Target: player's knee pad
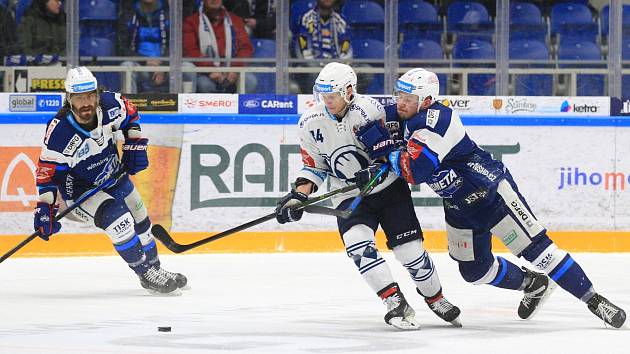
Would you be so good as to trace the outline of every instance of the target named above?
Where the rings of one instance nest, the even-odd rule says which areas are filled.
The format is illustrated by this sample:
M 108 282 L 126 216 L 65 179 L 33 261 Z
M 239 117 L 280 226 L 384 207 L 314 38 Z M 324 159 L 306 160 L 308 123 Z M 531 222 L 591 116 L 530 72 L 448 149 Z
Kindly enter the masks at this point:
M 122 204 L 111 198 L 99 206 L 94 216 L 94 222 L 97 227 L 103 229 L 108 235 L 114 245 L 121 244 L 130 240 L 136 235 L 134 227 L 134 221 L 132 216 L 124 204 Z
M 372 229 L 365 225 L 360 224 L 352 226 L 352 227 L 342 235 L 348 257 L 352 258 L 361 273 L 363 273 L 375 267 L 380 264 L 385 262 L 378 252 L 375 243 L 374 234 Z
M 414 240 L 395 247 L 392 250 L 396 259 L 407 269 L 414 281 L 426 281 L 433 275 L 435 271 L 433 263 L 430 257 L 426 251 L 421 240 Z
M 124 199 L 126 205 L 135 220 L 140 222 L 146 220 L 150 223 L 148 213 L 143 201 L 138 191 L 131 184 L 131 190 L 128 195 L 125 196 Z M 145 231 L 138 231 L 139 234 Z
M 465 262 L 459 262 L 459 271 L 463 278 L 468 282 L 477 285 L 490 283 L 494 279 L 495 279 L 499 269 L 498 261 L 493 257 L 485 257 L 482 259 Z
M 526 249 L 522 252 L 522 256 L 532 264 L 537 269 L 548 274 L 556 268 L 567 255 L 567 252 L 559 248 L 550 240 L 546 234 L 544 234 L 535 238 L 533 243 Z

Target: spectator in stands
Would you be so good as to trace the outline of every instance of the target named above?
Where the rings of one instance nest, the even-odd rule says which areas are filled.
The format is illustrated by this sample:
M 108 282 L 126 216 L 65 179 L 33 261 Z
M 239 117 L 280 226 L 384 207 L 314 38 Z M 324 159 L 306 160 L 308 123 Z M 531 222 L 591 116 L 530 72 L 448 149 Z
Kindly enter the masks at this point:
M 163 63 L 157 58 L 168 56 L 169 29 L 168 4 L 163 0 L 135 0 L 130 8 L 123 9 L 120 13 L 118 25 L 118 54 L 124 56 L 141 56 L 151 58 L 146 61 L 146 66 L 159 66 Z M 132 77 L 131 93 L 168 92 L 169 86 L 168 73 L 159 71 L 155 72 L 133 72 Z M 135 66 L 141 64 L 131 61 L 125 61 L 120 65 L 127 66 Z
M 204 57 L 215 59 L 229 59 L 223 62 L 216 61 L 194 62 L 198 67 L 244 66 L 244 62 L 236 62 L 232 63 L 228 60 L 234 58 L 251 58 L 253 54 L 253 47 L 247 33 L 242 19 L 226 10 L 222 0 L 203 0 L 199 10 L 184 20 L 183 29 L 183 51 L 185 57 L 199 58 Z M 239 76 L 238 72 L 204 72 L 197 75 L 197 92 L 235 93 Z M 246 91 L 251 92 L 255 91 L 256 81 L 255 75 L 245 74 Z
M 16 30 L 17 26 L 9 10 L 3 6 L 0 6 L 0 58 L 4 64 L 4 58 L 15 51 L 16 39 Z
M 244 19 L 246 29 L 250 35 L 255 38 L 274 39 L 275 37 L 276 17 L 275 0 L 252 0 L 248 1 L 234 0 L 226 0 L 224 3 L 225 7 L 231 12 Z
M 316 6 L 302 15 L 299 21 L 298 43 L 299 47 L 299 51 L 298 55 L 305 59 L 315 60 L 316 59 L 352 59 L 352 48 L 350 42 L 349 29 L 347 23 L 340 14 L 335 11 L 336 0 L 318 0 Z M 317 76 L 317 73 L 299 76 L 300 80 L 297 80 L 300 84 L 302 92 L 309 92 L 312 84 Z M 323 66 L 324 63 L 313 61 L 309 66 Z
M 23 55 L 13 57 L 11 64 L 26 65 L 24 64 L 39 65 L 45 65 L 52 64 L 58 61 L 60 55 L 65 55 L 66 47 L 66 16 L 63 10 L 61 0 L 34 0 L 31 5 L 22 18 L 17 28 L 17 35 L 19 52 Z

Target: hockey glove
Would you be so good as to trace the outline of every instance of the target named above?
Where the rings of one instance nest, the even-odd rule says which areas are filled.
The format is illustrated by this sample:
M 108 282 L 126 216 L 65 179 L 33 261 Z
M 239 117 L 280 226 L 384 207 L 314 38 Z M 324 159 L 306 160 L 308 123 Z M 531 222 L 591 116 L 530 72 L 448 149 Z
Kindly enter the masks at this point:
M 39 237 L 48 242 L 50 236 L 55 233 L 59 232 L 61 228 L 61 224 L 59 222 L 55 222 L 54 219 L 58 209 L 58 206 L 45 203 L 39 201 L 35 210 L 34 217 L 34 230 L 39 232 Z
M 148 138 L 127 138 L 122 148 L 123 152 L 122 157 L 122 162 L 126 167 L 128 174 L 133 175 L 147 168 L 149 163 L 147 153 Z
M 378 174 L 383 163 L 379 162 L 376 162 L 366 168 L 356 172 L 355 175 L 356 183 L 361 191 L 362 191 L 365 186 Z M 388 175 L 389 169 L 387 169 L 374 183 L 369 190 L 365 191 L 368 193 L 376 186 L 384 181 Z
M 388 156 L 390 152 L 396 150 L 396 146 L 394 141 L 390 136 L 389 131 L 383 126 L 381 121 L 372 121 L 359 129 L 356 133 L 357 139 L 364 144 L 367 149 L 369 157 L 374 160 Z
M 292 208 L 300 203 L 308 200 L 308 196 L 306 194 L 299 192 L 294 191 L 296 190 L 291 190 L 291 192 L 286 195 L 277 203 L 276 212 L 276 218 L 279 224 L 283 224 L 300 220 L 303 214 L 304 210 L 302 209 L 297 210 Z

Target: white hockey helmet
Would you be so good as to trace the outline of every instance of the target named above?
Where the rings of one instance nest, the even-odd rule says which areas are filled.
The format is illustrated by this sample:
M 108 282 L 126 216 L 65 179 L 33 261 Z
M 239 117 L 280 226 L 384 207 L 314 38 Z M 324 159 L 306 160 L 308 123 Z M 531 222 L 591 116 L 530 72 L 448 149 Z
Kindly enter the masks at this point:
M 65 89 L 67 94 L 81 93 L 93 91 L 96 91 L 98 86 L 97 84 L 97 80 L 93 74 L 85 67 L 81 66 L 82 67 L 75 67 L 68 70 L 67 75 L 65 81 Z
M 314 96 L 318 102 L 321 101 L 321 94 L 339 93 L 347 103 L 351 103 L 354 97 L 350 100 L 347 100 L 348 86 L 352 86 L 352 92 L 356 94 L 357 76 L 353 69 L 348 65 L 336 62 L 331 62 L 325 66 L 320 72 L 315 82 L 313 89 Z
M 408 71 L 399 78 L 396 82 L 394 90 L 394 97 L 398 97 L 400 92 L 403 92 L 417 96 L 419 106 L 428 96 L 435 100 L 439 94 L 439 80 L 436 74 L 430 71 L 420 68 L 415 68 Z

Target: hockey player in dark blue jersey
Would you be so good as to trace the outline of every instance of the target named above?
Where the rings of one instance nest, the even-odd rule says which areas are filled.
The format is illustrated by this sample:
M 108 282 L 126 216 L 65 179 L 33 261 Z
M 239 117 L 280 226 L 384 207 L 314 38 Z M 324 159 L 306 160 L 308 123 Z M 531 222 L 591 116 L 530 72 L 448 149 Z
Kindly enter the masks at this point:
M 365 144 L 372 159 L 389 161 L 392 172 L 413 184 L 427 183 L 443 200 L 450 256 L 459 263 L 460 273 L 466 281 L 476 284 L 488 284 L 502 288 L 525 291 L 517 314 L 524 319 L 530 319 L 553 289 L 555 283 L 585 303 L 590 311 L 617 329 L 625 323 L 625 312 L 595 291 L 591 282 L 579 264 L 565 251 L 557 247 L 532 212 L 506 167 L 477 145 L 467 134 L 457 112 L 434 100 L 439 92 L 439 82 L 435 73 L 421 69 L 412 69 L 395 82 L 397 104 L 386 107 L 386 125 L 370 124 L 357 132 L 358 138 Z M 491 235 L 495 234 L 512 253 L 529 261 L 540 273 L 519 267 L 502 257 L 495 257 L 491 251 Z M 369 168 L 361 172 L 369 177 L 375 169 Z
M 61 223 L 52 221 L 58 209 L 58 194 L 68 207 L 83 194 L 104 182 L 123 169 L 132 176 L 148 167 L 147 149 L 148 139 L 142 137 L 137 109 L 118 93 L 98 91 L 96 78 L 86 67 L 77 67 L 69 70 L 65 81 L 66 99 L 64 106 L 48 123 L 37 168 L 36 179 L 39 195 L 34 217 L 34 229 L 40 231 L 40 237 L 45 240 L 61 229 Z M 151 291 L 168 293 L 186 285 L 187 279 L 182 274 L 170 272 L 161 267 L 154 239 L 150 232 L 151 222 L 140 195 L 126 174 L 115 185 L 97 193 L 74 210 L 70 215 L 74 220 L 87 223 L 105 231 L 112 241 L 115 249 L 139 277 L 142 286 Z M 122 149 L 122 159 L 117 155 L 116 132 L 122 132 L 125 139 Z

